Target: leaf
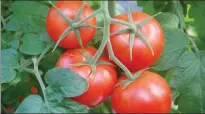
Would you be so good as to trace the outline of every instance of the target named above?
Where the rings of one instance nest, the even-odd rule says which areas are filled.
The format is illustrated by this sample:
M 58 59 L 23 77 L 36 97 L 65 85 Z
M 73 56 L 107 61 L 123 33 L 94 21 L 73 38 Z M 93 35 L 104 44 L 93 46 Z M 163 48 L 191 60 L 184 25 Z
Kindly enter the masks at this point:
M 153 3 L 154 5 L 154 1 L 147 1 L 149 0 L 145 1 L 139 1 L 141 0 L 137 1 L 138 4 L 143 7 L 143 12 L 147 13 L 147 14 L 152 15 L 156 12 L 153 11 L 155 11 L 154 7 Z
M 26 98 L 24 100 L 17 109 L 15 113 L 43 113 L 47 112 L 47 110 L 44 103 L 42 99 L 39 95 L 31 95 Z
M 45 56 L 44 57 L 41 61 L 40 63 L 40 67 L 46 71 L 48 71 L 50 69 L 54 68 L 56 64 L 57 60 L 58 60 L 62 53 L 58 50 L 56 49 L 54 52 L 50 53 Z
M 1 68 L 7 68 L 12 69 L 20 67 L 19 66 L 19 62 L 18 64 L 19 60 L 19 53 L 15 50 L 11 48 L 9 49 L 5 49 L 1 50 Z
M 194 26 L 197 33 L 198 37 L 204 41 L 205 41 L 205 31 L 204 33 L 205 25 L 205 20 L 204 22 L 205 18 L 205 9 L 204 5 L 205 3 L 204 1 L 200 1 L 198 2 L 193 2 L 189 3 L 191 4 L 191 6 L 189 10 L 189 14 L 188 14 L 190 18 L 192 18 L 195 20 L 191 23 L 193 23 L 192 25 Z
M 15 86 L 13 86 L 9 88 L 2 92 L 1 95 L 3 99 L 2 98 L 2 103 L 7 104 L 12 104 L 17 101 L 20 94 L 20 92 L 19 92 L 17 87 Z
M 103 37 L 103 30 L 101 29 L 102 30 L 98 30 L 93 38 L 89 43 L 89 45 L 91 45 L 97 48 L 99 48 L 100 45 L 102 41 Z
M 141 6 L 145 5 L 148 1 L 149 0 L 137 0 L 137 4 L 140 6 Z
M 19 40 L 13 35 L 15 34 L 7 33 L 2 33 L 2 46 L 1 44 L 2 49 L 6 49 L 11 48 L 18 49 L 19 45 Z
M 96 107 L 92 109 L 90 110 L 92 110 L 96 113 L 112 113 L 112 110 L 111 103 L 110 99 L 107 99 L 106 101 Z
M 156 16 L 155 18 L 156 18 L 158 22 L 159 20 L 159 22 L 163 28 L 178 28 L 179 23 L 179 19 L 175 14 L 166 12 L 165 12 L 161 13 L 161 14 Z
M 196 57 L 196 56 L 193 52 L 189 51 L 185 51 L 187 52 L 184 52 L 177 65 L 177 67 L 174 73 L 172 80 L 175 83 L 177 91 L 181 92 L 180 93 L 180 96 L 178 100 L 178 102 L 179 110 L 184 113 L 204 113 L 205 111 L 205 103 L 204 105 L 205 97 L 205 52 L 202 52 L 200 58 Z
M 29 34 L 25 34 L 23 38 L 23 43 L 20 48 L 20 51 L 25 54 L 32 55 L 37 55 L 44 51 L 46 47 L 46 43 L 44 41 L 40 40 L 40 36 L 36 34 L 28 33 Z
M 62 93 L 63 97 L 72 97 L 80 95 L 88 89 L 88 84 L 86 80 L 85 79 L 74 72 L 67 68 L 54 68 L 50 70 L 45 74 L 45 80 L 47 84 L 49 84 L 52 89 L 56 92 Z
M 15 78 L 16 72 L 15 70 L 7 68 L 2 68 L 1 71 L 2 71 L 1 74 L 1 84 L 4 83 L 5 83 L 9 82 Z
M 156 69 L 162 70 L 166 70 L 175 66 L 176 66 L 176 65 L 178 61 L 188 44 L 187 35 L 182 31 L 178 29 L 166 29 L 165 31 L 164 29 L 165 41 L 165 46 L 161 56 L 160 55 L 160 59 L 155 63 L 155 66 L 158 68 Z
M 40 35 L 40 39 L 48 44 L 49 44 L 54 47 L 55 46 L 54 42 L 50 39 L 46 31 L 47 30 L 43 30 Z
M 57 93 L 50 88 L 48 88 L 50 87 L 46 88 L 46 93 L 49 103 L 49 105 L 51 113 L 86 113 L 88 112 L 88 108 L 85 107 L 85 106 L 73 101 L 68 99 L 64 100 L 62 95 L 58 93 Z
M 16 1 L 12 4 L 11 9 L 12 13 L 13 11 L 13 15 L 12 15 L 10 20 L 6 25 L 6 29 L 12 31 L 21 31 L 26 32 L 39 33 L 44 29 L 45 25 L 45 20 L 49 7 L 48 7 L 45 5 L 38 3 L 40 2 L 30 1 Z
M 164 12 L 168 12 L 173 13 L 177 15 L 179 19 L 179 23 L 181 23 L 179 25 L 180 29 L 186 28 L 185 27 L 184 14 L 184 10 L 180 2 L 181 1 L 167 1 L 163 3 L 165 4 L 160 6 L 162 6 L 161 11 Z M 156 1 L 156 5 L 157 3 L 159 1 Z

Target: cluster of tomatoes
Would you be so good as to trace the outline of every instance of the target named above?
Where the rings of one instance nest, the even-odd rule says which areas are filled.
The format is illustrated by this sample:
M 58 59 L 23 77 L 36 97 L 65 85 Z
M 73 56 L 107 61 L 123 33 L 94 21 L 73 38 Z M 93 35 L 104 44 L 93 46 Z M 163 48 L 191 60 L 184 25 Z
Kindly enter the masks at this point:
M 84 48 L 79 45 L 77 38 L 74 32 L 72 31 L 66 35 L 59 45 L 64 48 L 69 49 L 63 53 L 57 62 L 55 67 L 64 68 L 68 68 L 72 70 L 77 73 L 88 81 L 89 86 L 88 90 L 79 96 L 71 98 L 71 99 L 89 107 L 93 107 L 98 105 L 105 101 L 111 95 L 111 100 L 113 112 L 116 113 L 130 112 L 137 113 L 145 113 L 149 112 L 156 113 L 168 113 L 171 108 L 171 93 L 168 85 L 164 79 L 159 75 L 155 73 L 148 71 L 143 71 L 138 79 L 134 80 L 124 89 L 124 85 L 120 85 L 116 86 L 117 83 L 127 78 L 125 76 L 121 76 L 118 81 L 117 76 L 116 66 L 108 64 L 96 64 L 96 71 L 93 77 L 90 65 L 74 66 L 70 64 L 80 63 L 88 61 L 88 59 L 82 52 L 82 51 L 92 57 L 98 50 L 91 46 L 87 46 L 88 42 L 91 41 L 95 34 L 96 30 L 95 28 L 86 28 L 82 27 L 78 28 Z M 155 19 L 151 19 L 139 30 L 146 38 L 152 47 L 154 52 L 153 56 L 148 46 L 144 44 L 142 40 L 136 36 L 134 40 L 132 59 L 130 61 L 129 48 L 129 33 L 122 33 L 110 36 L 110 39 L 115 56 L 133 73 L 141 69 L 146 68 L 154 64 L 159 57 L 162 52 L 164 45 L 164 40 L 163 31 L 158 23 Z M 55 42 L 57 42 L 59 38 L 66 28 L 70 26 L 60 15 L 54 7 L 49 10 L 46 21 L 46 26 L 47 32 L 50 38 Z M 82 5 L 82 1 L 58 1 L 55 5 L 63 14 L 71 19 L 74 19 L 76 15 L 78 10 Z M 139 23 L 150 16 L 146 14 L 141 12 L 132 12 L 132 17 L 135 24 Z M 88 4 L 85 4 L 80 20 L 85 18 L 92 14 L 92 10 Z M 110 34 L 124 27 L 123 25 L 117 24 L 110 24 Z M 128 21 L 128 14 L 122 14 L 113 18 L 124 21 Z M 91 25 L 96 26 L 96 19 L 94 16 L 84 23 Z M 112 64 L 113 63 L 107 56 L 103 55 L 98 59 Z

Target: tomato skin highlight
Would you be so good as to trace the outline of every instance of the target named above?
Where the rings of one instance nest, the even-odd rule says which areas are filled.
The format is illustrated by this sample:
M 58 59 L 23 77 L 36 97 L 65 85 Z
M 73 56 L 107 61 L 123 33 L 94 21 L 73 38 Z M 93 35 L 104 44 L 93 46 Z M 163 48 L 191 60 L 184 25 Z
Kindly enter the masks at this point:
M 69 26 L 69 25 L 60 15 L 55 8 L 52 7 L 49 11 L 46 20 L 46 29 L 49 36 L 52 40 L 53 41 L 56 43 L 61 35 Z M 57 1 L 55 5 L 58 8 L 62 11 L 64 15 L 68 17 L 72 20 L 74 19 L 76 15 L 82 4 L 82 1 Z M 72 31 L 66 35 L 64 39 L 60 42 L 59 46 L 63 47 L 64 48 L 80 48 L 80 46 L 77 40 L 77 38 L 74 32 L 75 31 Z M 85 45 L 89 43 L 89 41 L 91 41 L 95 34 L 96 30 L 97 29 L 91 28 L 82 28 L 82 27 L 78 29 L 80 33 L 81 38 L 83 45 Z M 89 5 L 88 6 L 87 2 L 80 17 L 80 21 L 81 20 L 87 17 L 93 13 L 93 12 Z M 85 22 L 85 24 L 96 26 L 96 17 L 94 17 Z
M 30 89 L 32 94 L 38 94 L 38 89 L 34 86 L 33 85 Z
M 84 65 L 86 66 L 71 66 L 68 64 L 73 64 L 86 61 L 86 59 L 79 51 L 75 50 L 69 50 L 62 54 L 61 56 L 57 62 L 56 67 L 65 68 L 69 68 L 75 72 L 77 73 L 88 81 L 89 87 L 87 91 L 80 95 L 72 98 L 72 100 L 76 101 L 80 103 L 89 107 L 93 107 L 98 105 L 100 104 L 108 98 L 111 94 L 117 81 L 117 73 L 115 67 L 111 65 L 97 65 L 95 74 L 93 79 L 91 75 L 91 70 L 90 66 Z M 91 47 L 85 47 L 84 50 L 87 53 L 91 56 L 93 56 L 96 52 L 97 51 L 95 48 Z M 105 56 L 102 56 L 98 59 L 101 60 L 103 60 L 109 62 L 111 61 Z
M 124 89 L 123 90 L 124 85 L 120 85 L 115 88 L 111 97 L 112 108 L 113 112 L 118 113 L 169 113 L 169 112 L 171 108 L 171 92 L 168 85 L 164 79 L 159 75 L 155 73 L 148 71 L 144 71 L 138 79 L 133 82 Z M 127 77 L 124 76 L 120 77 L 119 81 L 125 80 L 126 78 Z
M 163 31 L 159 23 L 153 18 L 152 18 L 141 28 L 139 30 L 146 38 L 152 47 L 154 52 L 154 57 L 151 52 L 151 51 L 147 45 L 137 36 L 135 37 L 134 42 L 132 56 L 132 61 L 130 60 L 130 56 L 129 41 L 130 43 L 129 33 L 122 33 L 110 36 L 110 40 L 112 45 L 113 51 L 115 55 L 127 68 L 133 72 L 135 72 L 141 69 L 146 68 L 152 65 L 157 61 L 161 54 L 163 50 L 164 46 L 164 36 Z M 135 24 L 142 22 L 145 18 L 149 17 L 149 15 L 142 12 L 132 12 L 132 17 Z M 125 26 L 118 24 L 114 24 L 114 23 L 110 25 L 110 33 L 112 33 L 123 28 L 125 28 Z M 128 21 L 128 14 L 123 14 L 116 16 L 115 19 L 126 21 Z M 122 51 L 123 49 L 123 53 L 119 53 Z

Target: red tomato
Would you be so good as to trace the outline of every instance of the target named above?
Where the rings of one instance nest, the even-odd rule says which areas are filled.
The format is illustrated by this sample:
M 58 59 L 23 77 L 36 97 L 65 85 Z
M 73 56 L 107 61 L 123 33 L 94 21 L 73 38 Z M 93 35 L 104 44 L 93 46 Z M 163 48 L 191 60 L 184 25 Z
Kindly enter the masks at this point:
M 124 85 L 117 86 L 113 92 L 112 97 L 111 95 L 111 100 L 113 112 L 118 113 L 167 113 L 170 111 L 171 107 L 171 92 L 168 85 L 164 79 L 159 75 L 155 73 L 148 71 L 144 71 L 138 79 L 137 79 L 129 85 L 124 89 L 123 90 Z M 127 79 L 125 77 L 120 77 L 119 81 Z
M 62 33 L 69 27 L 69 25 L 60 15 L 55 8 L 52 7 L 49 11 L 47 16 L 46 23 L 46 29 L 49 36 L 54 42 L 57 42 Z M 82 1 L 57 1 L 55 5 L 58 8 L 63 12 L 63 14 L 73 20 L 75 17 L 78 11 L 82 5 Z M 76 36 L 73 31 L 72 31 L 61 41 L 60 46 L 66 48 L 79 48 L 80 46 L 77 40 Z M 83 43 L 83 45 L 85 45 L 90 41 L 91 41 L 95 34 L 96 30 L 97 29 L 91 28 L 81 28 L 83 27 L 79 28 L 80 35 Z M 87 2 L 80 17 L 80 21 L 81 20 L 87 17 L 93 13 L 93 12 L 89 5 L 88 6 Z M 96 18 L 94 17 L 85 22 L 85 23 L 91 25 L 96 26 Z
M 34 86 L 33 85 L 30 89 L 32 94 L 38 94 L 38 89 Z
M 162 28 L 161 28 L 159 23 L 153 18 L 150 20 L 140 29 L 139 30 L 146 38 L 152 47 L 154 52 L 154 57 L 152 54 L 148 46 L 137 36 L 135 37 L 134 42 L 132 56 L 132 61 L 130 60 L 130 56 L 129 51 L 130 53 L 129 44 L 129 33 L 124 33 L 113 35 L 110 38 L 114 54 L 128 69 L 134 72 L 141 69 L 146 68 L 150 66 L 155 63 L 155 61 L 159 58 L 164 46 L 164 36 Z M 135 24 L 142 22 L 145 18 L 149 17 L 150 16 L 146 14 L 141 12 L 133 12 L 132 15 L 133 20 Z M 110 27 L 110 32 L 112 33 L 120 29 L 125 28 L 125 26 L 118 24 L 111 24 Z M 116 16 L 115 19 L 126 21 L 128 21 L 128 14 L 123 14 Z M 121 53 L 122 51 L 123 49 L 123 53 Z
M 9 111 L 13 111 L 13 110 L 12 106 L 9 105 L 5 108 Z
M 66 68 L 70 68 L 71 69 L 78 74 L 83 77 L 88 81 L 89 86 L 88 90 L 79 96 L 73 98 L 71 99 L 80 103 L 89 106 L 87 107 L 92 107 L 98 105 L 107 99 L 107 98 L 111 93 L 112 92 L 117 81 L 117 73 L 115 67 L 110 65 L 97 65 L 95 74 L 93 79 L 91 75 L 91 70 L 90 66 L 71 66 L 68 64 L 73 64 L 86 61 L 86 59 L 79 51 L 75 50 L 68 50 L 62 55 L 61 56 L 57 62 L 56 67 Z M 92 47 L 85 47 L 84 50 L 87 53 L 91 56 L 92 56 L 96 53 L 96 49 Z M 109 62 L 108 58 L 104 56 L 101 56 L 99 60 L 103 60 Z
M 19 97 L 20 102 L 22 102 L 24 99 L 24 97 L 22 96 Z

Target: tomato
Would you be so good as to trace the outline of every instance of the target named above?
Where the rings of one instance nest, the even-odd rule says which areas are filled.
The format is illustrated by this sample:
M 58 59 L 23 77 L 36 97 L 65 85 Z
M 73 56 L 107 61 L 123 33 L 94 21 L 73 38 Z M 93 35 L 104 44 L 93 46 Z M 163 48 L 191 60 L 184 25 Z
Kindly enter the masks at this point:
M 155 73 L 148 71 L 144 71 L 139 78 L 135 80 L 131 83 L 125 88 L 123 90 L 124 85 L 120 85 L 115 88 L 111 97 L 112 108 L 113 112 L 118 113 L 167 113 L 170 111 L 171 107 L 171 92 L 168 85 L 164 79 L 159 75 Z M 127 79 L 123 76 L 118 80 L 121 81 Z
M 69 25 L 60 15 L 55 8 L 52 7 L 49 11 L 46 20 L 46 29 L 49 36 L 54 42 L 57 42 L 62 33 L 69 27 Z M 58 8 L 63 12 L 63 14 L 73 20 L 75 17 L 78 11 L 82 5 L 82 1 L 57 1 L 55 5 Z M 75 34 L 74 31 L 71 31 L 71 32 L 67 34 L 63 40 L 61 41 L 60 46 L 64 48 L 79 48 L 80 46 L 78 42 Z M 90 41 L 91 41 L 95 34 L 96 30 L 97 29 L 91 28 L 82 28 L 82 27 L 77 30 L 79 30 L 83 45 L 85 45 Z M 92 14 L 93 11 L 92 10 L 90 6 L 86 3 L 86 4 L 80 17 L 80 21 L 81 20 L 87 17 Z M 94 17 L 85 22 L 85 23 L 91 25 L 96 26 L 96 18 Z
M 21 97 L 20 95 L 19 100 L 21 103 L 24 99 L 24 97 L 22 96 Z
M 30 89 L 32 94 L 38 94 L 38 89 L 34 86 L 33 85 Z
M 57 62 L 56 67 L 65 68 L 69 68 L 75 72 L 77 73 L 88 81 L 89 87 L 87 91 L 80 95 L 76 97 L 73 97 L 72 100 L 76 101 L 89 107 L 93 107 L 100 104 L 101 103 L 106 100 L 113 90 L 115 85 L 117 82 L 117 73 L 115 67 L 111 65 L 106 65 L 98 64 L 96 67 L 96 71 L 94 75 L 94 78 L 92 78 L 91 71 L 91 67 L 87 65 L 83 66 L 72 66 L 68 64 L 73 64 L 81 62 L 85 62 L 87 60 L 79 51 L 75 50 L 69 50 L 62 54 L 61 56 Z M 92 56 L 96 53 L 96 49 L 92 47 L 85 47 L 84 50 L 87 53 L 91 56 Z M 101 60 L 109 62 L 109 60 L 106 56 L 102 56 L 98 59 Z
M 130 56 L 129 51 L 130 53 L 129 44 L 130 40 L 129 35 L 129 33 L 122 33 L 114 35 L 111 36 L 110 39 L 112 45 L 113 51 L 116 57 L 130 70 L 134 72 L 141 69 L 146 68 L 150 66 L 155 63 L 155 61 L 159 58 L 161 53 L 162 53 L 164 45 L 164 36 L 162 28 L 161 28 L 159 23 L 153 18 L 150 20 L 141 28 L 139 30 L 146 38 L 152 47 L 154 52 L 154 57 L 152 54 L 148 46 L 137 36 L 135 37 L 134 42 L 132 56 L 132 61 L 130 60 Z M 144 20 L 146 18 L 150 16 L 142 12 L 134 12 L 131 14 L 135 24 L 137 24 Z M 111 24 L 110 27 L 110 32 L 112 33 L 123 28 L 125 28 L 125 26 L 118 24 Z M 116 16 L 115 19 L 126 21 L 128 21 L 128 14 L 123 14 Z M 121 53 L 122 51 L 123 49 L 123 53 Z
M 5 108 L 9 111 L 13 111 L 13 110 L 12 106 L 9 105 Z

